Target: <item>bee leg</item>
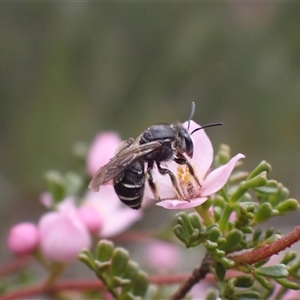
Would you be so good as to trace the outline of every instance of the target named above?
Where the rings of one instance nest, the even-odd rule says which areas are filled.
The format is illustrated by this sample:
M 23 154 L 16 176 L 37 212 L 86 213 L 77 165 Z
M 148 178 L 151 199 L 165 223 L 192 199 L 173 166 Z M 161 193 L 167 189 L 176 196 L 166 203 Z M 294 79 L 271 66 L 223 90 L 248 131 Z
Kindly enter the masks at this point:
M 181 189 L 175 176 L 169 169 L 163 168 L 160 165 L 160 163 L 156 162 L 158 169 L 158 170 L 161 175 L 169 175 L 170 178 L 173 186 L 179 199 L 185 200 L 190 202 L 190 200 L 186 198 L 183 194 Z
M 194 169 L 190 163 L 183 157 L 181 158 L 175 158 L 174 160 L 177 164 L 181 165 L 185 164 L 188 167 L 189 171 L 189 172 L 193 177 L 201 189 L 202 186 L 198 178 L 195 173 Z
M 161 199 L 158 193 L 156 184 L 154 182 L 152 174 L 152 168 L 148 167 L 147 171 L 146 171 L 148 183 L 155 200 L 157 201 L 161 201 Z

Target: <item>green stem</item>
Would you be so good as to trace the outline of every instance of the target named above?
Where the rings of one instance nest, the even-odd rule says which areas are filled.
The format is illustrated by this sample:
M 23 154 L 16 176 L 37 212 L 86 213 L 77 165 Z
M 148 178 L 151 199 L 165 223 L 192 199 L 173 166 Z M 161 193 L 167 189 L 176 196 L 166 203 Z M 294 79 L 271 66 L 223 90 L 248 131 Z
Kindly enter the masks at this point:
M 215 223 L 213 219 L 210 214 L 209 210 L 206 209 L 202 206 L 204 205 L 200 205 L 195 207 L 194 208 L 200 216 L 202 219 L 205 226 L 209 226 L 214 224 Z
M 66 264 L 61 263 L 57 262 L 53 262 L 53 264 L 51 265 L 49 277 L 48 276 L 47 282 L 49 285 L 53 284 L 63 271 L 65 269 L 66 265 Z
M 226 205 L 220 220 L 219 223 L 220 229 L 222 232 L 226 231 L 227 227 L 228 221 L 233 210 L 232 206 Z

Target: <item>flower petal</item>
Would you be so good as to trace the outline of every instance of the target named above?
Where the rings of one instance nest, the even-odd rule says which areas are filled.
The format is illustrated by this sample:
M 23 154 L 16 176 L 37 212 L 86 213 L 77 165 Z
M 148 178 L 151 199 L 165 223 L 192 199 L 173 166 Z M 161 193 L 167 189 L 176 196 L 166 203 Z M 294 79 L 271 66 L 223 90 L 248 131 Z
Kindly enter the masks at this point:
M 210 173 L 208 175 L 206 179 L 204 180 L 201 192 L 201 196 L 208 196 L 218 191 L 225 185 L 231 174 L 234 168 L 237 161 L 245 157 L 244 155 L 239 153 L 234 157 L 226 164 L 214 170 Z
M 200 205 L 204 203 L 207 199 L 207 197 L 202 197 L 193 199 L 189 202 L 190 201 L 180 200 L 164 200 L 157 203 L 156 205 L 163 207 L 167 209 L 186 209 L 195 207 Z
M 129 208 L 124 205 L 124 207 L 114 212 L 114 214 L 105 218 L 104 217 L 105 221 L 100 232 L 101 237 L 106 238 L 117 235 L 124 231 L 137 221 L 142 218 L 143 214 L 142 214 L 141 210 L 134 210 L 130 208 Z
M 121 142 L 121 139 L 117 133 L 109 131 L 97 135 L 92 144 L 87 155 L 86 166 L 88 174 L 92 176 L 99 168 L 107 163 L 114 155 L 115 151 Z
M 63 210 L 68 206 L 70 206 L 70 202 L 66 200 L 66 205 L 62 205 L 63 207 L 61 211 L 46 213 L 40 220 L 39 225 L 41 250 L 47 258 L 57 261 L 63 262 L 67 262 L 76 258 L 80 251 L 84 248 L 89 248 L 91 244 L 91 238 L 87 229 L 79 218 L 75 207 L 71 207 L 70 211 Z
M 209 138 L 206 134 L 204 130 L 201 129 L 193 134 L 192 137 L 193 142 L 194 146 L 194 151 L 193 158 L 189 161 L 193 164 L 197 166 L 198 175 L 200 180 L 201 181 L 206 174 L 210 167 L 212 163 L 213 159 L 213 148 L 211 142 Z M 195 129 L 201 127 L 200 125 L 191 120 L 190 123 L 190 127 L 189 132 L 191 132 Z M 183 124 L 186 128 L 187 126 L 187 121 Z
M 112 186 L 106 185 L 108 186 L 101 186 L 101 189 L 96 193 L 89 191 L 86 195 L 81 207 L 91 207 L 96 210 L 101 217 L 102 225 L 99 234 L 102 237 L 108 237 L 113 236 L 122 232 L 132 225 L 132 224 L 140 219 L 143 215 L 142 210 L 134 210 L 124 205 L 116 195 Z

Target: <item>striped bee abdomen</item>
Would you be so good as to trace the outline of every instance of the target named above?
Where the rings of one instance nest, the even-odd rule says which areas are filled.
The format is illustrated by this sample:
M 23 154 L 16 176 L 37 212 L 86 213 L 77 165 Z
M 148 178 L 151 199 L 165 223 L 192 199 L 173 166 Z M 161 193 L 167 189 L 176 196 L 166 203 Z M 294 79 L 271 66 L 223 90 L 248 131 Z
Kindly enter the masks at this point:
M 125 170 L 122 177 L 114 179 L 114 188 L 116 193 L 121 201 L 126 205 L 134 209 L 140 209 L 141 205 L 143 199 L 145 186 L 144 161 L 145 160 L 138 160 L 128 166 Z

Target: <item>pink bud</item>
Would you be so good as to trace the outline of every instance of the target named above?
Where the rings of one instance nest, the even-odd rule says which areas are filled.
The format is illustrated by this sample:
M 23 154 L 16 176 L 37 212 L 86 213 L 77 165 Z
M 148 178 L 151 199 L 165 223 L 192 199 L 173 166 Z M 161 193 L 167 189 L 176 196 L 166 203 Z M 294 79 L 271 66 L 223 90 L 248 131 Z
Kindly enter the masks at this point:
M 17 255 L 22 255 L 29 254 L 33 252 L 37 246 L 39 241 L 39 237 L 38 230 L 35 224 L 27 222 L 23 222 L 12 227 L 10 230 L 7 241 L 7 246 L 10 251 Z

